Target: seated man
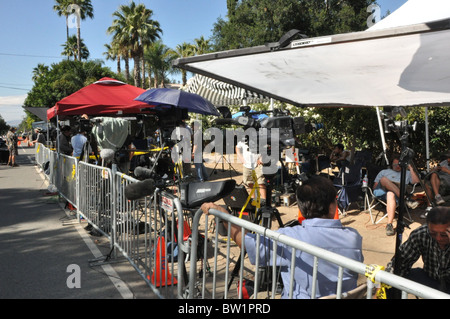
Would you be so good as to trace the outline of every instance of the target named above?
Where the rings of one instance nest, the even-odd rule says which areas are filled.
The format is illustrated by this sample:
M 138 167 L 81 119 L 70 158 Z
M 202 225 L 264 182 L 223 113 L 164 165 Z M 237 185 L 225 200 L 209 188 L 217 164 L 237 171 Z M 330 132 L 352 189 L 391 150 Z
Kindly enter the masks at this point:
M 425 182 L 425 189 L 427 193 L 429 198 L 434 198 L 436 205 L 441 205 L 445 203 L 445 202 L 441 195 L 445 195 L 446 193 L 450 192 L 450 150 L 445 155 L 446 159 L 439 163 L 440 164 L 432 169 L 429 181 L 431 185 L 431 189 L 429 184 Z M 429 204 L 427 211 L 431 210 L 431 203 L 427 203 Z
M 399 257 L 400 259 L 397 271 L 395 273 L 406 278 L 420 283 L 435 289 L 450 293 L 450 237 L 449 233 L 450 229 L 450 208 L 446 207 L 434 207 L 427 215 L 425 224 L 412 231 L 407 241 L 402 244 L 399 248 Z M 412 268 L 413 265 L 421 256 L 423 263 L 423 268 Z M 391 261 L 391 265 L 395 267 L 395 256 Z
M 339 143 L 335 145 L 333 150 L 330 156 L 330 160 L 333 164 L 334 162 L 338 168 L 344 167 L 348 165 L 351 161 L 351 152 L 347 150 L 344 150 L 344 145 Z
M 392 223 L 395 216 L 395 210 L 397 206 L 400 195 L 401 169 L 399 162 L 399 158 L 395 157 L 392 162 L 392 169 L 384 169 L 378 173 L 374 181 L 373 192 L 374 196 L 386 202 L 386 207 L 388 223 L 386 227 L 386 235 L 391 236 L 395 234 L 395 232 Z M 411 184 L 419 183 L 420 179 L 410 164 L 406 172 L 405 183 L 413 183 Z M 418 206 L 418 202 L 413 202 L 407 201 L 406 203 L 410 209 L 414 209 Z
M 291 227 L 279 228 L 279 233 L 358 261 L 363 262 L 362 247 L 362 237 L 354 228 L 344 227 L 339 219 L 334 219 L 337 205 L 336 198 L 336 190 L 330 180 L 324 177 L 316 176 L 304 182 L 296 191 L 298 205 L 305 219 L 301 225 Z M 297 250 L 295 261 L 295 267 L 293 287 L 293 298 L 311 298 L 314 256 Z M 240 246 L 244 238 L 245 247 L 251 263 L 256 264 L 256 249 L 260 250 L 260 266 L 272 262 L 272 240 L 261 240 L 260 248 L 256 246 L 256 235 L 248 233 L 242 236 L 242 228 L 232 224 L 230 232 L 234 241 Z M 318 278 L 316 296 L 318 298 L 336 293 L 338 278 L 338 265 L 322 260 L 318 264 Z M 281 266 L 281 274 L 283 285 L 282 298 L 288 298 L 291 284 L 291 249 L 285 245 L 279 243 L 277 247 L 278 256 L 277 265 Z M 343 292 L 356 288 L 358 275 L 347 269 L 344 269 L 342 287 Z M 201 208 L 206 215 L 210 208 L 226 212 L 225 209 L 213 203 L 204 203 Z M 227 223 L 223 224 L 228 227 Z

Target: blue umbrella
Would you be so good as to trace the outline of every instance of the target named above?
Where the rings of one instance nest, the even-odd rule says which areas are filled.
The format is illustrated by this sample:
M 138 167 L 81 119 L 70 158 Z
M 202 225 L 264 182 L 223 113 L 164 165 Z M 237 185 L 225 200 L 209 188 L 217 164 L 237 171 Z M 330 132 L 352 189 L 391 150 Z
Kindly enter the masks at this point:
M 199 113 L 199 114 L 208 115 L 221 116 L 220 112 L 215 108 L 213 104 L 201 96 L 197 94 L 187 92 L 175 89 L 163 88 L 156 88 L 145 91 L 134 100 L 147 103 L 151 105 L 155 105 L 155 109 L 165 109 L 175 107 L 182 109 L 187 109 L 188 112 Z

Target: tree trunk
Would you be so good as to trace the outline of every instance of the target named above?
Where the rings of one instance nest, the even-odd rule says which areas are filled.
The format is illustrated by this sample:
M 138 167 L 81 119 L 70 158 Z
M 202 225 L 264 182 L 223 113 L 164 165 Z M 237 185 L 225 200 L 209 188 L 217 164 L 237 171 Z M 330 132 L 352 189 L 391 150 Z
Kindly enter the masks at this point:
M 129 82 L 130 76 L 129 59 L 129 58 L 127 55 L 125 58 L 125 77 L 127 82 Z
M 121 59 L 119 55 L 117 57 L 117 73 L 120 74 L 121 74 Z
M 77 29 L 77 42 L 78 56 L 78 60 L 81 61 L 81 29 L 79 26 Z
M 142 81 L 142 87 L 144 90 L 145 86 L 146 75 L 145 68 L 145 62 L 142 56 L 141 57 L 141 65 Z
M 134 58 L 133 56 L 134 62 L 134 84 L 136 87 L 140 87 L 141 85 L 140 69 L 139 64 L 140 66 L 140 59 L 138 54 L 134 54 Z

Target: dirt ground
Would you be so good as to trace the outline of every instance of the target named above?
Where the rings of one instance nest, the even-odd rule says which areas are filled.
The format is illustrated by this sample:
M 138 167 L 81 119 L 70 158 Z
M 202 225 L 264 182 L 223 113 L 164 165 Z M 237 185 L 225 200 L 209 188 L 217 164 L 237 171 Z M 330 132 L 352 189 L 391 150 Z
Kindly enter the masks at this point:
M 341 215 L 340 218 L 344 226 L 351 227 L 357 230 L 363 238 L 363 252 L 365 264 L 374 264 L 386 266 L 394 255 L 397 236 L 386 236 L 386 228 L 387 223 L 386 218 L 379 220 L 384 216 L 385 212 L 383 208 L 379 207 L 372 211 L 373 217 L 378 224 L 373 224 L 369 213 L 364 211 L 363 206 L 358 208 L 358 203 L 352 203 L 345 215 Z M 242 182 L 242 165 L 232 158 L 222 163 L 216 163 L 209 159 L 205 164 L 211 181 L 229 178 L 235 179 L 238 185 Z M 405 221 L 408 225 L 404 230 L 402 238 L 402 242 L 406 241 L 411 231 L 422 225 L 426 221 L 419 216 L 424 213 L 426 205 L 422 205 L 414 210 L 410 210 L 412 222 Z M 278 206 L 277 208 L 284 223 L 297 218 L 298 209 L 295 201 L 290 207 Z M 419 267 L 422 263 L 421 259 L 415 264 Z M 423 190 L 416 189 L 418 194 Z M 393 224 L 396 229 L 396 219 Z M 220 201 L 217 203 L 224 203 Z

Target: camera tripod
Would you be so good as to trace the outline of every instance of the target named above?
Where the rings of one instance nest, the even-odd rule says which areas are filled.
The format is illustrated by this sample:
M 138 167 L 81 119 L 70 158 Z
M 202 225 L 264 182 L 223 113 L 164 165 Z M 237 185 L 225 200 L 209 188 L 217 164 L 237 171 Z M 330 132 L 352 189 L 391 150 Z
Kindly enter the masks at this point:
M 253 222 L 266 228 L 270 229 L 272 225 L 272 220 L 274 216 L 278 223 L 280 228 L 284 227 L 281 217 L 278 210 L 272 206 L 272 200 L 271 202 L 272 194 L 272 189 L 273 177 L 276 175 L 264 175 L 266 187 L 266 201 L 263 207 L 261 207 L 257 210 L 255 218 Z M 227 287 L 228 291 L 233 283 L 235 277 L 239 275 L 239 269 L 243 266 L 242 255 L 240 255 L 233 270 L 231 274 L 231 277 Z M 269 273 L 269 266 L 262 266 L 267 276 Z M 255 181 L 254 187 L 257 186 L 257 182 Z M 253 190 L 250 195 L 253 194 Z M 245 251 L 244 254 L 245 257 Z M 269 285 L 266 286 L 269 287 Z
M 210 178 L 212 175 L 217 173 L 216 170 L 218 164 L 221 163 L 222 165 L 222 172 L 226 171 L 225 170 L 224 166 L 224 162 L 227 162 L 229 168 L 228 169 L 230 174 L 230 178 L 232 177 L 232 173 L 231 168 L 237 175 L 238 173 L 235 168 L 231 165 L 231 162 L 226 159 L 227 154 L 222 154 L 222 159 L 220 162 L 216 162 L 216 163 L 210 175 L 209 174 Z

